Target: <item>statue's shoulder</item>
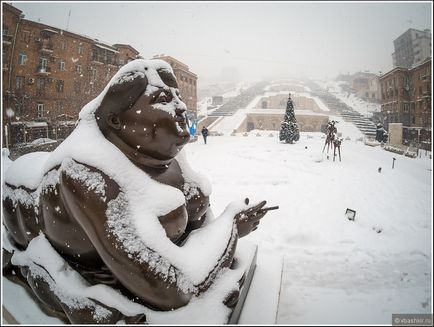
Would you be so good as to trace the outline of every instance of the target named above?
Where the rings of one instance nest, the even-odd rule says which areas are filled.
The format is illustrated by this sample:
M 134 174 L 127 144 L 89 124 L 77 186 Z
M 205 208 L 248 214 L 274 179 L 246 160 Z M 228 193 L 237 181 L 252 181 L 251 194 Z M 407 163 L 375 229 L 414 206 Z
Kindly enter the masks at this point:
M 11 162 L 5 174 L 4 182 L 9 185 L 18 188 L 23 187 L 29 190 L 36 190 L 42 181 L 44 176 L 47 172 L 46 164 L 50 156 L 51 152 L 34 152 L 22 156 L 15 160 Z
M 99 168 L 95 167 L 72 158 L 67 158 L 62 161 L 60 168 L 60 181 L 61 187 L 74 190 L 73 195 L 75 197 L 79 197 L 87 200 L 91 197 L 95 197 L 95 196 L 105 202 L 109 199 L 113 199 L 119 194 L 120 188 L 117 182 Z

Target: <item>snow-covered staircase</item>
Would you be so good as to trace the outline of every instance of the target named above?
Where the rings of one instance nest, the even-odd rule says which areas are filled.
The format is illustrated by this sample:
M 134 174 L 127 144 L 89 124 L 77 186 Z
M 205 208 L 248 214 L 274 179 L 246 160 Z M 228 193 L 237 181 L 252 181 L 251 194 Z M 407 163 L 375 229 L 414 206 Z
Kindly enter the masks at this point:
M 231 116 L 236 113 L 240 109 L 244 109 L 255 97 L 263 92 L 264 88 L 268 83 L 266 81 L 262 81 L 257 83 L 243 92 L 237 96 L 233 98 L 210 114 L 208 116 Z
M 364 116 L 357 111 L 352 108 L 330 93 L 322 89 L 316 85 L 311 84 L 310 87 L 312 91 L 312 94 L 320 98 L 329 109 L 336 112 L 342 117 L 344 121 L 351 122 L 367 137 L 371 138 L 375 138 L 376 132 L 376 127 L 374 123 L 368 118 Z
M 360 131 L 366 136 L 375 138 L 376 134 L 376 127 L 374 123 L 368 118 L 365 117 L 359 113 L 354 111 L 343 111 L 342 110 L 341 115 L 345 121 L 349 121 L 355 124 Z
M 231 134 L 234 130 L 238 128 L 241 123 L 242 123 L 246 116 L 244 112 L 241 111 L 231 116 L 222 117 L 222 119 L 214 124 L 209 128 L 210 132 L 217 132 L 225 134 Z

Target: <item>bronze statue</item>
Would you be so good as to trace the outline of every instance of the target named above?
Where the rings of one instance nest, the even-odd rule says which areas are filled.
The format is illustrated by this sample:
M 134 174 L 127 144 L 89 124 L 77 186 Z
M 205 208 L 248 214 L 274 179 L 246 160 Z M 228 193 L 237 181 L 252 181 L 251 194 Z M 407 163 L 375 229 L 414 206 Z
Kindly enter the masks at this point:
M 335 125 L 336 121 L 332 120 L 327 123 L 326 130 L 326 138 L 324 146 L 322 152 L 324 153 L 325 148 L 327 145 L 327 153 L 329 152 L 329 148 L 330 148 L 333 146 L 335 138 L 336 138 L 337 129 Z
M 333 146 L 334 152 L 333 161 L 335 161 L 336 155 L 336 149 L 338 149 L 339 159 L 340 162 L 341 160 L 341 156 L 340 147 L 342 143 L 343 138 L 337 138 L 333 140 Z
M 6 172 L 3 197 L 4 222 L 9 246 L 4 247 L 3 271 L 6 276 L 14 276 L 28 285 L 47 310 L 72 323 L 115 323 L 119 321 L 142 323 L 150 320 L 142 310 L 124 310 L 97 297 L 88 296 L 85 304 L 67 305 L 59 290 L 59 281 L 48 265 L 44 266 L 31 255 L 46 239 L 73 273 L 78 272 L 87 288 L 94 286 L 110 288 L 131 303 L 158 312 L 182 308 L 208 291 L 218 276 L 231 269 L 238 238 L 247 235 L 258 227 L 261 218 L 266 214 L 265 201 L 255 204 L 236 202 L 230 204 L 222 215 L 214 219 L 209 207 L 210 186 L 189 167 L 182 149 L 190 138 L 186 121 L 186 107 L 180 96 L 176 79 L 170 66 L 162 60 L 135 60 L 122 67 L 99 96 L 82 109 L 78 125 L 72 134 L 53 152 L 26 155 L 16 160 Z M 231 309 L 237 301 L 238 289 L 229 289 L 223 302 Z M 97 314 L 98 310 L 107 314 Z M 242 284 L 242 275 L 238 284 Z

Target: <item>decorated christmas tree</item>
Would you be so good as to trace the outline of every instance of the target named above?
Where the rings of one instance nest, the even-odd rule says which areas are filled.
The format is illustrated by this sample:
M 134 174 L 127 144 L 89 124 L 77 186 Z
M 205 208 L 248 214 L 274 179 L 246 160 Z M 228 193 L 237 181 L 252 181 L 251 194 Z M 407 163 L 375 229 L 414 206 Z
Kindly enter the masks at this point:
M 294 143 L 294 141 L 298 141 L 300 136 L 299 132 L 299 128 L 295 117 L 294 110 L 294 106 L 291 98 L 291 94 L 289 93 L 286 110 L 283 122 L 281 123 L 281 127 L 279 137 L 280 141 L 285 141 L 285 143 Z

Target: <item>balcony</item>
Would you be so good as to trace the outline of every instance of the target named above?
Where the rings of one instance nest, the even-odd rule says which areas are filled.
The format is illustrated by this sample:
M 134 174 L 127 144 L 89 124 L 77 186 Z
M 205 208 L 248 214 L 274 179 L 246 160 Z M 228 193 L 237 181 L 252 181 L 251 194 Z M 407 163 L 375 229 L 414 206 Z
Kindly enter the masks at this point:
M 4 34 L 3 33 L 3 38 L 2 40 L 4 45 L 10 45 L 12 43 L 13 37 L 12 35 Z
M 38 75 L 47 76 L 51 74 L 51 68 L 47 66 L 38 66 L 36 70 L 36 72 Z
M 53 53 L 54 46 L 53 45 L 51 42 L 41 42 L 39 46 L 39 49 L 40 53 L 46 54 L 50 54 Z
M 422 98 L 426 98 L 431 97 L 431 91 L 423 91 L 422 96 Z
M 91 61 L 92 64 L 100 65 L 104 65 L 104 61 L 103 63 L 99 58 L 92 58 Z

